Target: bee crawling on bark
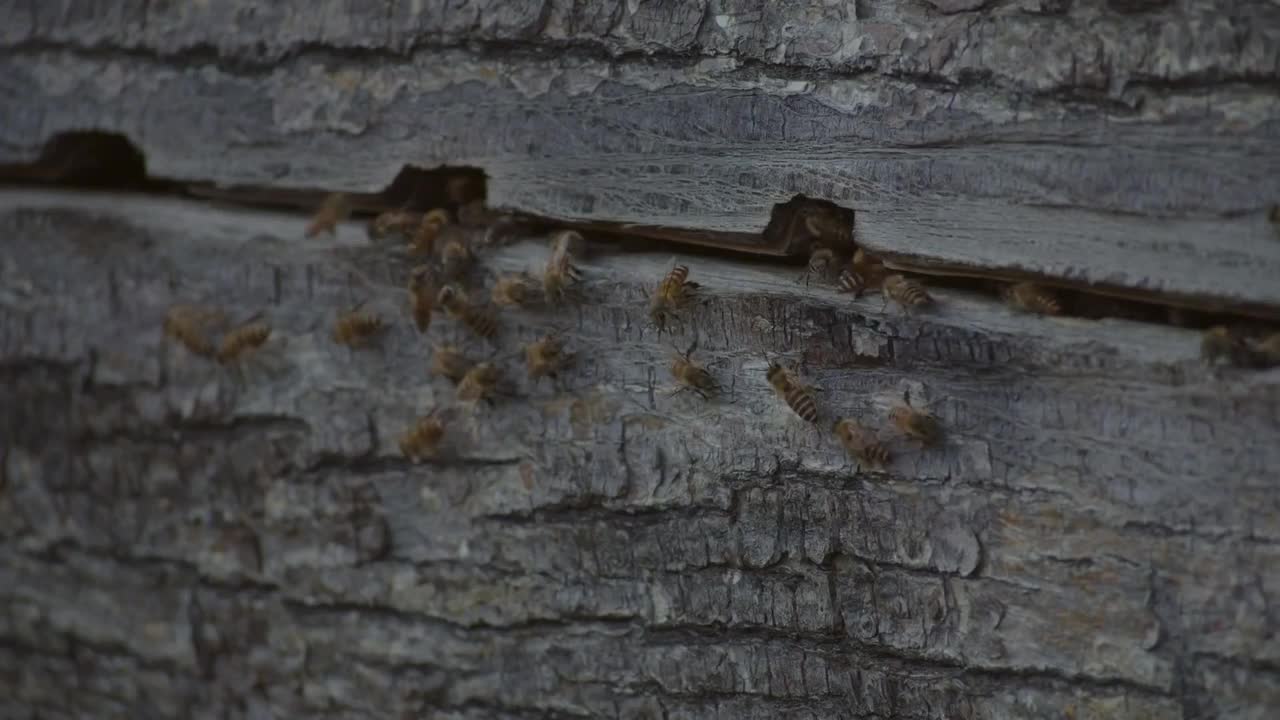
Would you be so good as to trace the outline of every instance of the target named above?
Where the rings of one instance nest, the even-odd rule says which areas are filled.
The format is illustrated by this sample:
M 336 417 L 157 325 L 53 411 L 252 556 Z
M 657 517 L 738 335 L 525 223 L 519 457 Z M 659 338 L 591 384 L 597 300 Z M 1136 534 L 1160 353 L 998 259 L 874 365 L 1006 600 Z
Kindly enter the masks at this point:
M 450 345 L 436 345 L 433 350 L 432 357 L 431 374 L 443 376 L 456 385 L 461 382 L 469 370 L 473 367 L 474 363 L 455 347 Z
M 529 377 L 535 380 L 545 377 L 556 378 L 558 372 L 569 364 L 574 358 L 573 354 L 565 352 L 563 341 L 556 336 L 547 336 L 526 346 L 524 350 Z
M 689 268 L 684 265 L 676 265 L 664 278 L 654 291 L 649 306 L 649 311 L 651 319 L 660 332 L 666 328 L 667 319 L 688 305 L 699 285 L 688 280 Z
M 446 280 L 453 281 L 463 278 L 471 269 L 475 262 L 475 256 L 466 239 L 460 232 L 456 231 L 450 232 L 441 249 L 441 273 Z
M 1225 326 L 1215 326 L 1210 328 L 1203 334 L 1200 346 L 1200 356 L 1207 363 L 1212 364 L 1221 358 L 1226 358 L 1230 364 L 1238 366 L 1247 366 L 1250 362 L 1250 350 L 1243 336 Z
M 1251 344 L 1251 349 L 1254 356 L 1256 366 L 1268 368 L 1280 365 L 1280 332 L 1275 332 Z
M 942 429 L 939 423 L 933 416 L 911 406 L 908 401 L 908 404 L 895 406 L 890 413 L 890 420 L 900 433 L 917 442 L 922 446 L 930 446 L 935 444 L 941 439 Z
M 180 304 L 171 307 L 166 313 L 163 325 L 164 334 L 182 344 L 191 353 L 204 357 L 214 356 L 215 348 L 209 337 L 211 329 L 226 322 L 226 316 L 222 311 L 203 306 Z
M 852 419 L 845 418 L 837 421 L 833 427 L 834 432 L 844 447 L 860 461 L 866 464 L 883 467 L 890 462 L 891 456 L 886 446 L 878 438 L 875 432 Z
M 719 383 L 711 373 L 703 366 L 693 361 L 691 357 L 697 347 L 696 339 L 684 353 L 677 352 L 670 369 L 673 377 L 679 384 L 679 391 L 690 390 L 697 393 L 705 399 L 709 399 L 719 393 Z
M 369 344 L 385 330 L 386 326 L 381 317 L 375 313 L 362 311 L 363 301 L 337 317 L 333 332 L 333 338 L 336 343 L 353 348 L 363 347 Z
M 1061 311 L 1061 306 L 1054 294 L 1031 282 L 1021 282 L 1008 286 L 1003 292 L 1006 302 L 1014 308 L 1021 311 L 1044 315 L 1059 315 Z
M 408 290 L 413 318 L 418 331 L 424 334 L 429 329 L 435 303 L 436 295 L 435 284 L 430 266 L 420 265 L 411 270 Z
M 1280 332 L 1272 333 L 1260 339 L 1249 337 L 1243 332 L 1223 326 L 1215 326 L 1204 332 L 1201 343 L 1201 357 L 1206 362 L 1212 364 L 1225 357 L 1230 365 L 1241 368 L 1264 369 L 1280 365 Z
M 306 237 L 311 238 L 323 233 L 331 235 L 335 233 L 337 225 L 346 220 L 350 213 L 351 209 L 348 197 L 342 193 L 330 193 L 324 200 L 304 232 Z
M 218 362 L 225 365 L 240 360 L 244 355 L 261 347 L 269 338 L 272 332 L 272 328 L 262 320 L 251 319 L 224 335 L 217 352 L 216 357 Z
M 421 223 L 422 215 L 416 212 L 401 210 L 393 210 L 380 213 L 370 222 L 367 229 L 367 234 L 371 240 L 381 240 L 393 236 L 398 236 L 406 240 L 412 237 L 414 233 Z
M 899 274 L 894 274 L 884 278 L 882 288 L 886 301 L 891 299 L 907 311 L 932 305 L 934 301 L 925 288 L 923 284 L 918 281 L 907 278 Z
M 416 419 L 412 426 L 398 438 L 398 442 L 401 452 L 406 458 L 415 463 L 425 458 L 429 458 L 434 456 L 445 434 L 446 428 L 444 420 L 437 411 L 433 410 L 430 414 Z
M 474 403 L 482 400 L 491 404 L 503 377 L 500 369 L 495 365 L 489 362 L 482 362 L 472 367 L 464 376 L 457 386 L 456 392 L 457 400 Z
M 766 375 L 769 383 L 774 390 L 801 419 L 811 423 L 817 422 L 819 415 L 814 388 L 802 383 L 793 372 L 776 363 L 770 362 Z
M 499 277 L 493 286 L 491 298 L 496 305 L 507 307 L 516 306 L 527 306 L 537 301 L 539 288 L 535 279 L 525 273 L 509 273 Z
M 461 289 L 454 285 L 444 285 L 437 294 L 437 303 L 444 308 L 447 314 L 461 323 L 478 336 L 485 339 L 493 339 L 498 333 L 498 322 L 496 314 L 491 307 L 471 304 L 466 298 Z
M 441 231 L 449 222 L 449 214 L 445 209 L 436 208 L 424 214 L 410 242 L 412 252 L 419 255 L 430 255 L 434 253 L 435 242 Z
M 568 288 L 580 280 L 581 276 L 579 269 L 573 264 L 573 248 L 583 242 L 582 236 L 575 231 L 567 230 L 556 233 L 552 239 L 552 249 L 543 273 L 543 288 L 546 299 L 550 304 L 562 300 Z

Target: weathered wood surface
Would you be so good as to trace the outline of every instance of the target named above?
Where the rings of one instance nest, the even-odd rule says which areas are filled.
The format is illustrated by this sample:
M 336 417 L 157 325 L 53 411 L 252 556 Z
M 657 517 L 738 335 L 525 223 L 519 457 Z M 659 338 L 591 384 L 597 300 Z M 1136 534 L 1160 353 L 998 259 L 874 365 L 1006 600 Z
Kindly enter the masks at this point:
M 269 186 L 377 190 L 405 164 L 470 163 L 488 172 L 493 204 L 564 219 L 616 221 L 752 234 L 764 228 L 771 206 L 799 192 L 858 209 L 858 236 L 872 248 L 954 263 L 1025 270 L 1069 279 L 1280 306 L 1280 244 L 1262 216 L 1280 196 L 1280 5 L 1259 0 L 1126 2 L 1115 0 L 676 2 L 661 1 L 467 0 L 460 2 L 194 3 L 61 0 L 0 3 L 0 92 L 19 101 L 0 105 L 0 162 L 32 158 L 55 132 L 96 128 L 124 133 L 144 149 L 153 172 L 167 177 Z
M 585 260 L 585 298 L 570 311 L 507 315 L 497 357 L 515 376 L 517 344 L 551 330 L 562 332 L 582 359 L 558 384 L 519 382 L 518 397 L 464 417 L 450 430 L 448 456 L 415 467 L 400 458 L 394 439 L 415 415 L 452 399 L 451 387 L 426 375 L 430 344 L 458 334 L 441 318 L 424 339 L 412 326 L 402 292 L 406 262 L 344 225 L 334 240 L 303 242 L 301 217 L 219 209 L 181 200 L 0 191 L 0 555 L 0 716 L 19 717 L 552 717 L 1271 718 L 1280 702 L 1280 492 L 1280 373 L 1210 372 L 1196 360 L 1197 335 L 1178 328 L 1018 316 L 984 298 L 941 290 L 938 310 L 915 316 L 794 283 L 794 269 L 686 257 L 708 297 L 674 338 L 653 335 L 643 298 L 670 256 L 598 254 Z M 877 425 L 906 390 L 946 425 L 944 445 L 925 451 L 897 441 L 888 473 L 858 471 L 829 435 L 801 422 L 772 395 L 764 377 L 764 354 L 803 362 L 827 416 L 851 415 Z M 175 302 L 212 302 L 238 319 L 262 310 L 277 332 L 263 351 L 232 372 L 161 339 L 162 314 Z M 671 344 L 684 348 L 693 336 L 729 392 L 717 402 L 668 393 Z M 380 347 L 352 353 L 329 339 L 334 313 L 364 298 L 394 321 Z M 535 237 L 485 256 L 489 270 L 536 266 L 546 247 Z

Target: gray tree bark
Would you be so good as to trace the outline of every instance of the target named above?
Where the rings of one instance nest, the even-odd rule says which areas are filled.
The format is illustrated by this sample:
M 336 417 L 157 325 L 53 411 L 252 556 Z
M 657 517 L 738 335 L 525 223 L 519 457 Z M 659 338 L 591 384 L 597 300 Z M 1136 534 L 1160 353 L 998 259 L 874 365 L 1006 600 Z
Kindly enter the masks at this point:
M 345 224 L 333 239 L 303 241 L 301 217 L 187 200 L 6 188 L 0 202 L 0 717 L 445 717 L 1272 718 L 1280 704 L 1280 495 L 1280 371 L 1209 370 L 1199 362 L 1195 332 L 1157 324 L 1021 316 L 980 295 L 939 289 L 936 311 L 912 315 L 795 282 L 796 268 L 664 248 L 640 253 L 595 245 L 584 259 L 584 296 L 564 310 L 506 313 L 497 343 L 465 343 L 475 356 L 492 353 L 516 385 L 512 397 L 452 416 L 442 457 L 415 466 L 395 445 L 414 417 L 454 401 L 451 385 L 426 373 L 432 344 L 467 335 L 445 318 L 420 336 L 404 302 L 408 260 Z M 1280 249 L 1263 209 L 1278 198 L 1280 7 L 1268 2 L 751 2 L 175 3 L 61 2 L 0 4 L 0 93 L 1 162 L 29 161 L 55 133 L 91 129 L 127 134 L 159 177 L 278 188 L 380 189 L 405 163 L 474 165 L 487 171 L 491 204 L 554 218 L 758 234 L 774 206 L 800 191 L 856 209 L 859 241 L 903 259 L 1007 270 L 1274 311 L 1280 304 Z M 237 320 L 261 312 L 276 331 L 262 351 L 227 369 L 162 338 L 164 312 L 186 301 L 217 306 Z M 905 394 L 944 423 L 944 443 L 927 450 L 893 438 L 886 470 L 861 469 L 830 436 L 830 421 L 848 415 L 878 428 Z M 649 326 L 645 297 L 675 256 L 690 266 L 706 297 L 667 337 Z M 765 382 L 766 357 L 794 362 L 819 390 L 823 419 L 815 429 L 791 413 Z M 557 382 L 525 380 L 517 348 L 549 331 L 563 334 L 579 357 Z M 362 300 L 392 323 L 379 345 L 353 352 L 329 338 L 335 313 Z M 693 341 L 726 390 L 714 401 L 671 392 L 670 357 Z M 523 236 L 482 256 L 485 273 L 539 267 L 546 239 Z

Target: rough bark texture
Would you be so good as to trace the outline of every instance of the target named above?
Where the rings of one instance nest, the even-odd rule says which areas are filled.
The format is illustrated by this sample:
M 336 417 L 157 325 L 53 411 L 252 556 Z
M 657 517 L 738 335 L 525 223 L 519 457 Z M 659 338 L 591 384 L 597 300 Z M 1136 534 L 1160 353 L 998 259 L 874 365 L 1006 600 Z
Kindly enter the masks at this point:
M 168 177 L 250 184 L 376 190 L 406 164 L 472 163 L 490 173 L 490 198 L 499 205 L 561 218 L 607 220 L 725 231 L 759 232 L 772 206 L 799 192 L 857 209 L 859 239 L 874 248 L 960 263 L 1020 268 L 1058 277 L 1280 305 L 1280 247 L 1263 215 L 1280 193 L 1280 5 L 1256 0 L 1149 2 L 1031 0 L 975 2 L 668 0 L 466 0 L 455 2 L 189 3 L 105 0 L 0 3 L 0 92 L 23 101 L 0 106 L 0 161 L 29 158 L 56 132 L 94 128 L 122 132 L 141 145 L 155 173 Z
M 941 291 L 938 311 L 916 317 L 794 284 L 794 270 L 689 258 L 708 296 L 673 339 L 650 330 L 643 295 L 670 260 L 665 254 L 590 257 L 585 298 L 570 311 L 508 314 L 496 357 L 518 380 L 520 343 L 552 330 L 565 334 L 581 359 L 557 384 L 518 382 L 516 398 L 456 419 L 440 460 L 415 466 L 401 459 L 394 440 L 415 415 L 453 398 L 449 384 L 425 375 L 430 343 L 464 335 L 440 318 L 425 339 L 411 326 L 402 291 L 407 263 L 345 226 L 334 242 L 302 242 L 300 218 L 214 209 L 185 201 L 11 192 L 0 193 L 4 437 L 0 671 L 5 717 L 492 717 L 549 716 L 702 717 L 1268 717 L 1279 702 L 1280 497 L 1275 491 L 1280 372 L 1215 374 L 1198 364 L 1195 333 L 1172 328 L 1015 315 L 986 299 Z M 801 422 L 772 393 L 764 378 L 764 353 L 798 362 L 820 392 L 824 423 L 843 415 L 878 426 L 904 392 L 943 421 L 947 439 L 933 450 L 891 440 L 896 457 L 886 473 L 858 470 L 827 432 Z M 211 302 L 238 319 L 263 310 L 276 335 L 239 368 L 224 369 L 160 338 L 162 314 L 175 302 Z M 394 322 L 380 346 L 353 353 L 329 339 L 334 314 L 362 298 Z M 728 388 L 720 401 L 668 394 L 671 348 L 690 342 Z M 484 257 L 492 272 L 538 265 L 546 245 L 530 239 Z
M 511 313 L 490 351 L 518 382 L 513 397 L 455 418 L 440 459 L 413 466 L 394 441 L 416 416 L 453 399 L 451 386 L 425 374 L 432 342 L 467 336 L 443 318 L 422 338 L 404 307 L 407 260 L 344 225 L 335 240 L 302 241 L 302 219 L 178 200 L 8 190 L 0 203 L 0 717 L 441 717 L 1272 718 L 1280 704 L 1280 442 L 1280 370 L 1249 373 L 1202 367 L 1194 332 L 1167 327 L 1016 315 L 987 298 L 940 290 L 937 310 L 914 316 L 795 283 L 795 269 L 723 259 L 685 258 L 707 295 L 670 337 L 655 335 L 643 305 L 672 254 L 589 256 L 585 295 L 566 312 Z M 1261 211 L 1280 197 L 1280 5 L 1254 1 L 951 0 L 834 2 L 509 0 L 320 2 L 0 1 L 0 97 L 0 162 L 30 160 L 56 132 L 97 129 L 127 134 L 158 176 L 279 187 L 378 190 L 404 165 L 472 164 L 487 171 L 492 204 L 563 218 L 758 233 L 774 204 L 801 192 L 856 208 L 859 240 L 892 253 L 1247 302 L 1280 304 L 1280 245 Z M 238 319 L 263 311 L 274 338 L 240 366 L 225 369 L 161 338 L 162 315 L 177 302 L 211 302 Z M 825 428 L 841 415 L 878 427 L 905 393 L 944 423 L 945 442 L 927 450 L 894 439 L 886 472 L 857 468 Z M 821 428 L 802 423 L 770 391 L 764 354 L 793 361 L 821 392 Z M 580 359 L 557 383 L 522 380 L 518 345 L 551 330 L 564 334 Z M 671 354 L 693 340 L 728 391 L 714 402 L 668 391 Z M 351 352 L 329 339 L 335 313 L 364 299 L 394 322 L 377 347 Z M 484 257 L 488 271 L 537 266 L 544 239 L 527 238 Z

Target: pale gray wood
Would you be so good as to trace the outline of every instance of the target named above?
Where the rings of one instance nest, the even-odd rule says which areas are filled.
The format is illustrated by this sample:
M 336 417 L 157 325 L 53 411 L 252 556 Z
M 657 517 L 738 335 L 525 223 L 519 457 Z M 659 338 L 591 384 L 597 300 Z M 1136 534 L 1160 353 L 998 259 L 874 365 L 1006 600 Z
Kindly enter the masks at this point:
M 1271 717 L 1280 699 L 1276 598 L 1280 590 L 1280 372 L 1211 371 L 1199 362 L 1194 331 L 1124 322 L 1037 318 L 1013 313 L 983 297 L 940 290 L 937 311 L 913 316 L 795 282 L 795 269 L 662 253 L 584 257 L 585 296 L 567 310 L 508 313 L 496 347 L 471 342 L 441 317 L 424 339 L 411 325 L 402 288 L 410 260 L 344 224 L 334 239 L 302 240 L 304 218 L 166 198 L 0 191 L 0 453 L 0 693 L 5 717 L 747 717 Z M 441 460 L 414 466 L 400 458 L 394 439 L 416 414 L 453 399 L 449 385 L 425 374 L 432 343 L 458 337 L 475 353 L 492 352 L 517 380 L 516 398 L 458 417 Z M 162 314 L 175 302 L 215 303 L 237 319 L 262 311 L 277 331 L 263 352 L 228 370 L 161 338 Z M 831 418 L 849 414 L 877 427 L 904 392 L 939 416 L 948 434 L 936 450 L 889 440 L 897 456 L 886 473 L 860 471 L 825 430 Z M 706 296 L 673 337 L 656 335 L 644 309 L 647 291 L 674 259 L 689 263 Z M 765 356 L 794 363 L 821 391 L 822 427 L 807 426 L 774 397 L 764 378 Z M 518 344 L 550 330 L 563 333 L 581 359 L 557 384 L 520 379 Z M 694 337 L 728 392 L 717 402 L 668 393 L 671 352 Z M 394 322 L 380 347 L 351 353 L 329 339 L 334 313 L 362 299 Z M 526 238 L 482 256 L 486 273 L 539 266 L 545 239 Z
M 492 204 L 562 219 L 615 221 L 729 232 L 759 232 L 774 205 L 800 192 L 858 209 L 858 236 L 876 250 L 1041 273 L 1063 279 L 1191 295 L 1224 302 L 1280 304 L 1280 243 L 1263 214 L 1280 196 L 1280 94 L 1280 7 L 1273 2 L 1127 2 L 1023 0 L 1012 2 L 580 2 L 576 0 L 267 4 L 256 3 L 63 2 L 5 4 L 0 91 L 21 101 L 0 106 L 0 161 L 28 160 L 57 132 L 95 128 L 124 133 L 143 149 L 154 174 L 182 179 L 283 187 L 377 190 L 404 165 L 473 164 L 489 173 Z

